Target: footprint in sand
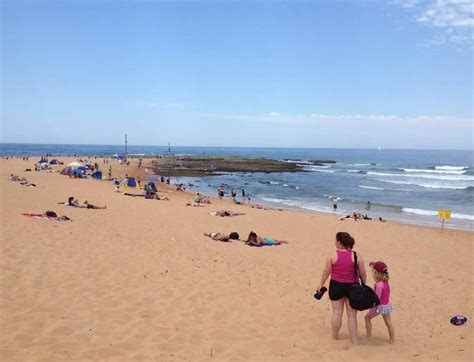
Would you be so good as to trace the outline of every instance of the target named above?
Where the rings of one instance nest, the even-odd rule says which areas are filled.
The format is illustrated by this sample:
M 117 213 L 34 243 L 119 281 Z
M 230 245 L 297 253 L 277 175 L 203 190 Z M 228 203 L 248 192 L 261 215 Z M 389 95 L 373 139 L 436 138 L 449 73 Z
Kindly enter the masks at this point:
M 72 335 L 74 331 L 74 330 L 68 327 L 62 326 L 60 327 L 58 327 L 51 331 L 51 335 L 56 336 L 65 336 Z

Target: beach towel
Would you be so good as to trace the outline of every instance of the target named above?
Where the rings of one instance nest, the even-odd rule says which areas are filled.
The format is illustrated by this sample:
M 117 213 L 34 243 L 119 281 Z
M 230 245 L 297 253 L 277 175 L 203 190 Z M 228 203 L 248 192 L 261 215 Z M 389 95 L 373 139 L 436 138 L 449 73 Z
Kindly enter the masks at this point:
M 226 210 L 219 210 L 221 211 L 211 212 L 210 215 L 214 216 L 227 217 L 231 217 L 236 216 L 245 215 L 244 213 L 240 213 Z
M 70 207 L 79 208 L 87 208 L 87 205 L 72 205 L 66 202 L 58 202 L 58 204 Z
M 50 217 L 44 214 L 25 213 L 22 213 L 22 215 L 28 217 L 33 218 L 39 220 L 61 221 L 65 221 L 72 220 L 66 216 L 52 217 Z

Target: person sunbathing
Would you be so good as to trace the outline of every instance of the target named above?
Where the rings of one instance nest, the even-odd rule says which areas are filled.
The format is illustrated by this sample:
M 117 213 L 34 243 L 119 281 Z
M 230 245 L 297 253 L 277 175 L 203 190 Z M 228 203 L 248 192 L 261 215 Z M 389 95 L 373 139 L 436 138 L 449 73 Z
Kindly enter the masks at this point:
M 107 207 L 106 205 L 102 206 L 99 206 L 91 204 L 86 200 L 84 201 L 84 205 L 86 205 L 87 209 L 106 209 Z
M 258 236 L 255 232 L 251 231 L 246 242 L 247 245 L 252 246 L 258 247 L 267 246 L 271 246 L 284 244 L 288 244 L 288 242 L 284 240 L 276 240 L 271 238 L 267 236 L 263 237 Z
M 79 208 L 96 209 L 106 209 L 106 205 L 102 206 L 99 206 L 91 204 L 86 200 L 85 200 L 83 204 L 80 204 L 79 200 L 74 198 L 75 197 L 70 197 L 69 196 L 67 205 L 70 206 Z
M 16 181 L 27 182 L 27 179 L 25 177 L 21 178 L 19 176 L 12 174 L 10 176 L 11 181 Z
M 53 211 L 46 211 L 46 212 L 42 214 L 28 213 L 22 213 L 22 215 L 33 218 L 37 219 L 46 220 L 68 221 L 72 220 L 71 219 L 65 215 L 59 216 Z
M 73 197 L 69 197 L 68 200 L 67 204 L 68 206 L 77 207 L 81 207 L 78 199 L 76 199 Z
M 36 187 L 37 185 L 33 183 L 31 183 L 27 181 L 23 181 L 19 183 L 21 184 L 20 185 L 32 187 Z
M 226 210 L 221 210 L 214 212 L 210 213 L 210 215 L 216 216 L 225 217 L 235 216 L 244 215 L 244 213 L 240 213 L 232 211 Z
M 201 207 L 205 207 L 205 205 L 202 205 L 204 204 L 189 201 L 186 204 L 186 206 Z
M 169 200 L 169 198 L 165 196 L 161 196 L 156 193 L 156 194 L 151 195 L 147 196 L 146 194 L 145 198 L 148 199 L 164 200 L 167 201 Z
M 212 232 L 210 233 L 204 233 L 204 235 L 211 238 L 216 241 L 229 242 L 231 242 L 231 240 L 239 240 L 239 235 L 237 232 L 233 232 L 228 235 L 224 233 L 218 232 Z

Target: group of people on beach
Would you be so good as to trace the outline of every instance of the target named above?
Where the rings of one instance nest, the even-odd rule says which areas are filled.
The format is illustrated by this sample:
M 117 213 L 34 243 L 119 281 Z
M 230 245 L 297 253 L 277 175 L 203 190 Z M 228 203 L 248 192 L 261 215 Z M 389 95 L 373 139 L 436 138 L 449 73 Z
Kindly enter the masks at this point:
M 229 195 L 233 202 L 237 204 L 241 204 L 246 202 L 250 202 L 250 198 L 246 193 L 245 189 L 241 187 L 241 193 L 242 201 L 238 201 L 237 198 L 237 191 L 235 188 L 231 188 Z M 222 185 L 218 187 L 217 191 L 217 195 L 219 199 L 221 199 L 225 197 L 225 187 L 226 186 Z
M 29 182 L 25 177 L 21 177 L 21 179 L 19 176 L 12 174 L 10 176 L 10 180 L 15 182 L 19 182 L 20 185 L 25 186 L 31 187 L 35 187 L 38 186 L 34 183 Z
M 351 288 L 355 285 L 367 283 L 367 272 L 363 257 L 354 251 L 355 240 L 348 232 L 337 232 L 335 240 L 335 250 L 327 255 L 325 263 L 317 289 L 317 295 L 322 296 L 327 289 L 324 284 L 330 279 L 328 293 L 332 308 L 331 328 L 333 338 L 338 340 L 342 322 L 342 318 L 345 308 L 348 319 L 348 327 L 352 343 L 358 344 L 357 310 L 351 307 Z M 381 314 L 387 328 L 390 342 L 393 343 L 395 339 L 395 332 L 391 317 L 393 310 L 390 300 L 390 290 L 388 266 L 382 261 L 375 261 L 368 264 L 375 282 L 374 290 L 381 304 L 368 310 L 364 318 L 367 338 L 372 338 L 372 320 Z M 275 246 L 289 243 L 285 240 L 280 240 L 267 236 L 261 236 L 251 230 L 246 239 L 240 239 L 240 234 L 234 231 L 228 234 L 221 232 L 214 232 L 204 233 L 205 236 L 220 242 L 240 241 L 249 246 L 254 247 Z M 85 200 L 81 202 L 72 195 L 63 204 L 71 207 L 93 209 L 107 209 L 106 205 L 95 205 Z M 65 216 L 59 217 L 51 210 L 43 214 L 22 214 L 30 217 L 63 220 L 71 220 Z M 151 181 L 145 185 L 144 191 L 147 198 L 151 198 L 157 195 L 158 190 L 155 183 Z M 244 215 L 242 213 L 226 210 L 219 210 L 210 214 L 222 217 Z M 194 199 L 194 204 L 199 205 L 212 202 L 198 192 Z M 354 213 L 345 217 L 348 218 L 370 220 L 367 215 Z M 10 177 L 11 181 L 29 183 L 26 179 L 11 173 Z M 224 197 L 224 186 L 218 188 L 218 197 Z M 233 188 L 229 195 L 235 200 L 237 193 Z M 334 199 L 334 209 L 337 210 L 337 199 Z M 165 178 L 161 176 L 161 182 L 167 182 Z M 245 192 L 242 188 L 242 196 L 245 197 Z M 94 164 L 95 168 L 99 168 L 98 164 Z

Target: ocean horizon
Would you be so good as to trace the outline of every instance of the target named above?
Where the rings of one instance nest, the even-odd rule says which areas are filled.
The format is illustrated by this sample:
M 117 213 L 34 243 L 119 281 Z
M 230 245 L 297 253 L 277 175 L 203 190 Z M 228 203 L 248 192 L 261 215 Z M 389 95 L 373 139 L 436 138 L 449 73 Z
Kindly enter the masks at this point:
M 211 147 L 171 146 L 171 151 L 176 154 L 252 157 L 261 157 L 297 163 L 304 166 L 306 172 L 290 173 L 229 173 L 206 177 L 184 177 L 174 178 L 173 182 L 184 182 L 189 185 L 188 189 L 215 196 L 218 187 L 224 185 L 227 193 L 233 188 L 245 191 L 252 201 L 278 208 L 288 208 L 311 212 L 332 213 L 332 199 L 338 198 L 337 215 L 343 216 L 355 211 L 377 218 L 381 217 L 398 222 L 437 226 L 442 223 L 437 217 L 438 209 L 449 209 L 453 217 L 445 223 L 445 227 L 474 231 L 474 166 L 472 150 L 351 149 L 321 148 Z M 111 156 L 125 153 L 124 145 L 94 145 L 1 143 L 0 154 L 38 157 L 48 154 L 57 155 L 95 155 Z M 128 145 L 128 153 L 146 157 L 168 153 L 168 146 L 146 146 Z M 316 159 L 333 160 L 337 163 L 320 166 L 311 165 L 308 161 Z
M 40 143 L 18 142 L 0 142 L 0 155 L 8 155 L 11 150 L 16 150 L 20 148 L 19 146 L 26 146 L 26 149 L 38 152 L 45 149 L 56 149 L 57 147 L 76 148 L 83 151 L 87 149 L 95 148 L 106 149 L 104 148 L 117 150 L 120 155 L 126 150 L 124 144 L 99 144 L 77 143 Z M 168 151 L 169 146 L 173 152 L 179 149 L 196 149 L 200 148 L 205 149 L 281 149 L 324 150 L 338 150 L 342 149 L 349 150 L 370 150 L 379 149 L 376 147 L 364 147 L 360 148 L 356 147 L 305 147 L 251 146 L 218 146 L 186 145 L 146 145 L 128 144 L 127 147 L 131 148 L 164 150 Z M 438 148 L 384 148 L 381 144 L 380 148 L 384 150 L 417 151 L 465 151 L 474 152 L 472 149 Z M 56 148 L 51 148 L 52 145 Z

